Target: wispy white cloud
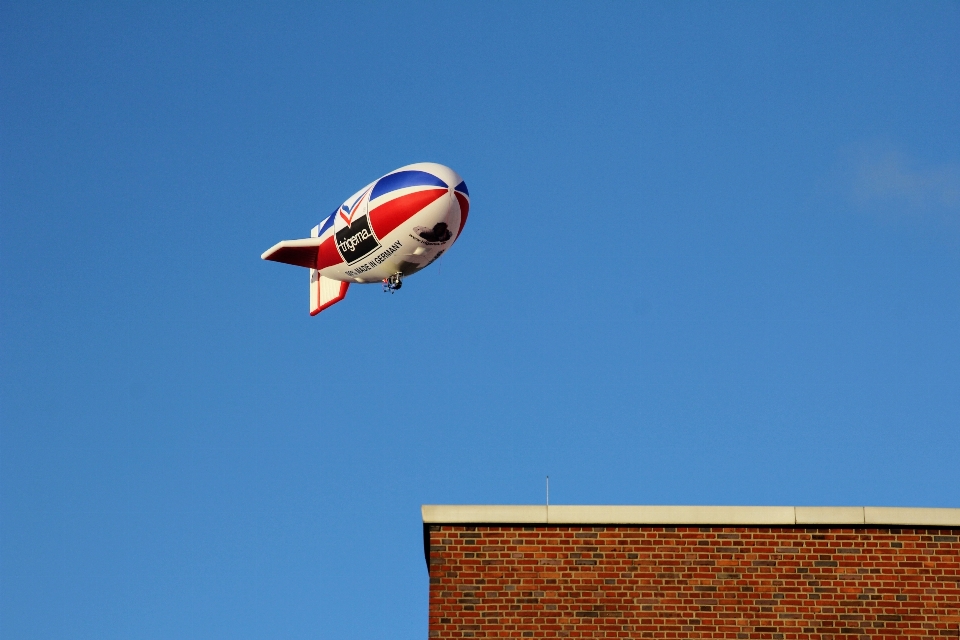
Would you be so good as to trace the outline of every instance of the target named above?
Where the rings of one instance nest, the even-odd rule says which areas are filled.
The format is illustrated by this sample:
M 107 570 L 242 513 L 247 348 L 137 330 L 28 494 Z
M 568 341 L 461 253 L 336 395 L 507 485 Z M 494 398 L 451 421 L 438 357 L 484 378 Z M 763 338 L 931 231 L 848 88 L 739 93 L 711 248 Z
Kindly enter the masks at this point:
M 856 203 L 863 207 L 879 206 L 884 210 L 898 209 L 906 213 L 925 212 L 960 213 L 960 164 L 944 164 L 932 166 L 920 166 L 899 152 L 888 150 L 881 152 L 865 152 L 857 154 L 853 164 L 852 196 Z

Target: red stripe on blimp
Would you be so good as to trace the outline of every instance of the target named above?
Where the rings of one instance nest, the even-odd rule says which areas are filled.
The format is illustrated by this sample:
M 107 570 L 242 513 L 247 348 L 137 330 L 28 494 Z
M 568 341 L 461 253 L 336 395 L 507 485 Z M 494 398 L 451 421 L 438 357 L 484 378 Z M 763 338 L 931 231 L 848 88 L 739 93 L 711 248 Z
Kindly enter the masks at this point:
M 421 210 L 447 193 L 447 189 L 431 189 L 416 192 L 402 196 L 378 206 L 370 212 L 371 223 L 376 236 L 381 240 L 388 234 Z
M 320 244 L 318 255 L 316 269 L 321 270 L 326 268 L 344 262 L 336 248 L 335 239 L 332 235 Z
M 461 211 L 461 220 L 457 235 L 458 238 L 466 222 L 469 210 L 469 201 L 466 196 L 465 196 L 459 192 L 454 192 L 459 203 Z

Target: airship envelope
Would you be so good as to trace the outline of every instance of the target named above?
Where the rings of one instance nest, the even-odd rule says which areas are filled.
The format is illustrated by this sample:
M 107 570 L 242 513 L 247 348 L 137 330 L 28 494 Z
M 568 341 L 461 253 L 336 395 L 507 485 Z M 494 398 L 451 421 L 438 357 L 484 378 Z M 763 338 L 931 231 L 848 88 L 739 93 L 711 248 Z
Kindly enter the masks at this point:
M 469 192 L 463 179 L 449 167 L 433 163 L 418 163 L 399 168 L 371 183 L 351 196 L 312 230 L 309 238 L 281 241 L 262 254 L 262 259 L 290 264 L 310 269 L 310 314 L 314 315 L 343 299 L 350 284 L 381 283 L 386 291 L 397 291 L 402 285 L 403 278 L 423 269 L 441 256 L 460 236 L 469 213 Z

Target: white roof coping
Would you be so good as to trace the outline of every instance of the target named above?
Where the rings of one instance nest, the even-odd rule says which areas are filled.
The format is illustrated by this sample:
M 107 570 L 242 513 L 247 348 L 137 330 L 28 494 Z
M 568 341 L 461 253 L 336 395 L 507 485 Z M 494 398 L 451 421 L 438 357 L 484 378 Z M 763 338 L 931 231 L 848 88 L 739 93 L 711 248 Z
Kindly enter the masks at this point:
M 422 505 L 422 517 L 425 524 L 601 524 L 635 524 L 784 526 L 807 525 L 915 526 L 928 527 L 960 527 L 960 508 L 843 507 L 722 506 L 596 505 L 462 505 Z

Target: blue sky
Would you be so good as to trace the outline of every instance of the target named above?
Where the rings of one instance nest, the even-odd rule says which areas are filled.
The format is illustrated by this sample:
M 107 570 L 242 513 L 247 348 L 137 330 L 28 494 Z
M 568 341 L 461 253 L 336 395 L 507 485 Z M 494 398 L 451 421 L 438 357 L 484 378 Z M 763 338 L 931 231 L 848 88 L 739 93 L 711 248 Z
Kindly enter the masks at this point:
M 424 503 L 538 503 L 548 474 L 554 503 L 960 506 L 960 6 L 957 2 L 319 4 L 5 3 L 0 6 L 0 630 L 8 638 L 424 638 L 428 588 L 418 507 Z M 258 259 L 277 240 L 302 237 L 349 194 L 383 173 L 418 160 L 446 163 L 464 175 L 472 196 L 471 217 L 456 247 L 391 297 L 374 286 L 352 287 L 345 301 L 311 319 L 305 272 Z

